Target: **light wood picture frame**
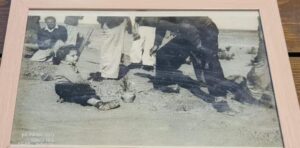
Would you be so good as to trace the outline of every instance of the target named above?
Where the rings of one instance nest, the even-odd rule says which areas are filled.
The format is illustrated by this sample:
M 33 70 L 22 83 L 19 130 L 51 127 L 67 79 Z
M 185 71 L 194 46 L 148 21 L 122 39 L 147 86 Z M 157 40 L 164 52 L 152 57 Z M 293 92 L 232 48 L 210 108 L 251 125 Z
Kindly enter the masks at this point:
M 123 147 L 215 147 L 263 147 L 272 147 L 295 148 L 300 147 L 300 115 L 299 104 L 296 93 L 289 60 L 278 8 L 276 0 L 263 1 L 259 0 L 247 0 L 243 1 L 237 0 L 189 0 L 185 1 L 175 0 L 166 0 L 162 1 L 156 0 L 128 0 L 124 1 L 120 0 L 63 0 L 59 1 L 41 0 L 12 0 L 5 42 L 1 64 L 0 79 L 0 148 L 39 147 Z M 36 14 L 43 11 L 56 11 L 59 13 L 65 11 L 72 12 L 70 11 L 85 12 L 105 12 L 109 17 L 109 12 L 120 12 L 119 15 L 125 12 L 141 14 L 148 11 L 161 13 L 163 16 L 172 16 L 173 12 L 177 12 L 178 16 L 194 16 L 190 14 L 196 12 L 216 12 L 223 13 L 233 11 L 242 12 L 246 12 L 250 11 L 258 13 L 260 18 L 258 22 L 261 26 L 261 34 L 265 48 L 266 59 L 268 64 L 269 75 L 271 80 L 271 88 L 275 97 L 274 112 L 277 116 L 272 119 L 278 123 L 279 132 L 271 136 L 278 136 L 281 141 L 282 146 L 262 144 L 254 144 L 234 145 L 226 144 L 222 145 L 196 144 L 192 141 L 186 140 L 186 144 L 181 144 L 179 139 L 176 145 L 176 139 L 165 135 L 157 135 L 152 142 L 135 141 L 125 144 L 121 142 L 114 143 L 112 142 L 93 144 L 77 144 L 81 142 L 69 143 L 50 144 L 44 143 L 27 144 L 25 143 L 12 143 L 13 139 L 13 128 L 18 113 L 23 111 L 18 109 L 18 104 L 20 85 L 23 85 L 20 81 L 24 69 L 23 65 L 24 43 L 26 32 L 28 17 L 33 12 Z M 28 137 L 40 137 L 41 135 L 34 135 L 34 133 L 26 132 L 21 136 Z M 253 123 L 255 123 L 255 118 L 260 116 L 260 112 L 252 113 Z M 190 108 L 186 106 L 181 106 L 180 111 L 186 112 Z M 175 144 L 165 142 L 159 139 L 172 139 Z M 134 127 L 131 129 L 144 128 L 153 124 L 145 125 L 141 124 L 142 127 Z M 158 128 L 160 130 L 165 130 L 171 127 L 166 126 Z M 148 134 L 144 133 L 140 135 L 123 135 L 123 137 L 130 136 L 139 136 Z M 197 135 L 191 135 L 187 136 L 181 136 L 188 139 Z M 51 133 L 48 135 L 42 135 L 46 138 L 52 137 Z M 207 137 L 211 140 L 217 137 Z M 164 12 L 170 12 L 169 14 L 163 15 Z M 158 120 L 155 115 L 152 119 Z M 165 124 L 170 125 L 172 120 Z M 184 15 L 186 11 L 191 13 Z M 47 110 L 39 110 L 43 113 Z M 192 114 L 195 112 L 189 112 L 186 114 Z M 111 118 L 107 114 L 105 118 Z M 253 132 L 253 138 L 257 133 Z M 109 126 L 108 131 L 109 129 L 115 126 Z M 117 129 L 119 124 L 115 124 Z M 229 137 L 224 137 L 224 141 Z M 27 108 L 32 107 L 28 104 Z M 118 16 L 118 13 L 112 16 Z M 174 133 L 180 133 L 180 130 Z M 68 135 L 72 137 L 77 135 Z M 89 108 L 85 111 L 89 112 Z M 178 111 L 178 108 L 173 109 Z

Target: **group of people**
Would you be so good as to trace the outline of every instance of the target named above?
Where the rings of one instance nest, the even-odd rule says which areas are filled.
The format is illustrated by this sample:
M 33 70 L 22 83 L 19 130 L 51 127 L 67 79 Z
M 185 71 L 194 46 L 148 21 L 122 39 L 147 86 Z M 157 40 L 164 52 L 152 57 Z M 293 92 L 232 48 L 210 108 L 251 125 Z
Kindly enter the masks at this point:
M 228 91 L 235 95 L 235 99 L 243 103 L 257 103 L 256 99 L 252 97 L 251 93 L 239 84 L 225 78 L 218 56 L 218 41 L 219 31 L 215 23 L 208 17 L 136 17 L 133 20 L 128 17 L 108 17 L 100 16 L 96 18 L 99 25 L 83 36 L 77 27 L 78 21 L 71 23 L 74 25 L 68 25 L 68 17 L 66 17 L 65 25 L 57 25 L 55 17 L 45 17 L 45 26 L 38 31 L 36 44 L 25 44 L 25 46 L 32 49 L 37 49 L 30 59 L 31 61 L 46 61 L 58 64 L 61 70 L 58 69 L 57 79 L 55 88 L 56 92 L 60 97 L 60 101 L 65 101 L 76 102 L 82 105 L 92 105 L 101 110 L 106 110 L 116 108 L 121 105 L 116 101 L 103 102 L 90 85 L 88 80 L 95 79 L 97 73 L 98 80 L 109 79 L 116 79 L 120 78 L 120 65 L 124 65 L 128 67 L 133 64 L 140 65 L 147 70 L 155 70 L 155 75 L 152 80 L 154 89 L 169 93 L 175 93 L 179 91 L 169 86 L 175 84 L 191 91 L 196 96 L 213 105 L 217 111 L 222 112 L 229 110 L 226 100 L 219 100 L 216 98 L 226 96 Z M 186 63 L 187 59 L 190 59 L 197 79 L 189 81 L 183 79 L 179 79 L 177 75 L 183 75 L 179 68 Z M 199 87 L 206 87 L 208 91 L 204 91 Z M 77 17 L 79 21 L 83 17 Z

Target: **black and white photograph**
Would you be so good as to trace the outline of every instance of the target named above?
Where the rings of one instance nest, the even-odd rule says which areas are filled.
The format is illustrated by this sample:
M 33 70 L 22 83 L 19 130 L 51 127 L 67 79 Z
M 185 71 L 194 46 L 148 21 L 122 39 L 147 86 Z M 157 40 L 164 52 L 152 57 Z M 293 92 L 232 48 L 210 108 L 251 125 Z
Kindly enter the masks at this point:
M 267 53 L 259 11 L 103 11 L 85 11 L 31 10 L 28 15 L 22 62 L 17 94 L 11 142 L 18 145 L 83 145 L 116 146 L 158 146 L 233 147 L 263 147 L 282 148 L 283 144 L 272 81 L 270 73 Z

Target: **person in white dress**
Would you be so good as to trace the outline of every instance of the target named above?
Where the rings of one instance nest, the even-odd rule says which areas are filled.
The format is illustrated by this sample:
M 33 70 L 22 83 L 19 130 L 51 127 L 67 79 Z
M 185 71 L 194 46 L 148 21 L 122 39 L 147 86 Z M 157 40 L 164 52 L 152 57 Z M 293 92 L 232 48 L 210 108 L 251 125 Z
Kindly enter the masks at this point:
M 98 16 L 97 20 L 99 24 L 93 31 L 89 40 L 90 44 L 82 51 L 78 64 L 78 67 L 82 69 L 82 73 L 84 78 L 90 79 L 94 79 L 94 73 L 102 79 L 117 79 L 119 76 L 119 65 L 121 64 L 121 60 L 122 54 L 125 50 L 125 40 L 128 30 L 128 24 L 129 18 L 123 17 L 106 17 Z
M 155 55 L 152 55 L 151 52 L 150 52 L 154 45 L 155 41 L 156 27 L 158 22 L 158 18 L 150 17 L 136 17 L 135 20 L 135 26 L 137 29 L 137 34 L 140 36 L 133 42 L 130 54 L 130 61 L 133 63 L 140 63 L 145 66 L 153 67 L 155 64 Z

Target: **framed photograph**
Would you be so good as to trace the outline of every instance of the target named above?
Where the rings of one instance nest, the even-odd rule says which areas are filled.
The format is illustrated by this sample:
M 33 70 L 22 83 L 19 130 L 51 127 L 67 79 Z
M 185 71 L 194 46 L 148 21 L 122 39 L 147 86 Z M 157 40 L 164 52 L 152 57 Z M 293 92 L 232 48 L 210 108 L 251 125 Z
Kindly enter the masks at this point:
M 43 0 L 12 0 L 0 74 L 0 148 L 43 147 L 152 147 L 246 148 L 300 148 L 300 112 L 279 13 L 276 0 L 263 1 L 259 0 L 188 0 L 184 1 L 176 0 L 63 0 L 59 1 Z

